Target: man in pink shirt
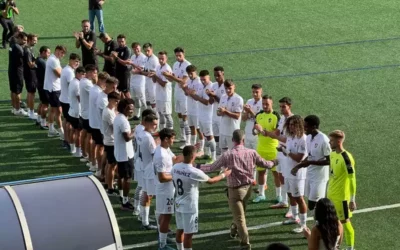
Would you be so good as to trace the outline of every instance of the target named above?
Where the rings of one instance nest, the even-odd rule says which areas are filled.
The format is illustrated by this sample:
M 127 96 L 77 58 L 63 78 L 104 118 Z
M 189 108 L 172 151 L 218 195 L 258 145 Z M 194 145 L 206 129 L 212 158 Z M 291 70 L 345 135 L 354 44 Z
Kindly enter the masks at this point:
M 197 168 L 199 168 L 205 172 L 209 172 L 227 168 L 232 170 L 231 174 L 227 177 L 228 195 L 229 206 L 233 216 L 233 222 L 231 228 L 231 237 L 234 238 L 239 234 L 240 240 L 240 249 L 244 250 L 251 249 L 246 223 L 245 213 L 246 209 L 246 204 L 251 195 L 251 186 L 254 179 L 253 171 L 256 166 L 268 168 L 271 168 L 277 165 L 277 161 L 268 161 L 263 159 L 255 150 L 246 148 L 244 146 L 244 131 L 238 129 L 234 131 L 232 139 L 234 146 L 232 149 L 222 154 L 220 158 L 212 164 L 206 165 L 198 165 Z

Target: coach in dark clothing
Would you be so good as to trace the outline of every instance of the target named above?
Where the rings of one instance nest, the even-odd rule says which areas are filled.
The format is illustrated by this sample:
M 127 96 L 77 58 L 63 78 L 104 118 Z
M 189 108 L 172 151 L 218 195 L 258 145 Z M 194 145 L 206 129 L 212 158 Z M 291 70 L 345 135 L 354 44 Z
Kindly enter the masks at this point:
M 88 20 L 83 20 L 82 23 L 82 32 L 75 32 L 74 35 L 76 39 L 76 48 L 81 48 L 82 52 L 82 62 L 83 66 L 89 65 L 90 64 L 95 65 L 97 68 L 97 57 L 95 51 L 96 43 L 96 39 L 95 32 L 90 30 L 90 24 Z
M 104 51 L 102 52 L 98 50 L 97 51 L 97 55 L 98 55 L 104 58 L 104 64 L 103 71 L 108 73 L 110 76 L 114 76 L 115 77 L 116 64 L 114 59 L 111 55 L 112 52 L 116 51 L 117 47 L 118 47 L 117 42 L 112 39 L 107 33 L 102 33 L 98 36 L 104 44 Z
M 17 40 L 18 42 L 11 47 L 9 51 L 9 67 L 8 69 L 9 83 L 12 99 L 13 113 L 17 115 L 26 115 L 26 112 L 20 109 L 20 99 L 21 99 L 20 95 L 22 91 L 23 87 L 23 81 L 24 77 L 23 73 L 24 63 L 24 50 L 23 48 L 27 42 L 27 34 L 22 32 L 18 34 Z
M 118 47 L 115 52 L 111 53 L 116 63 L 116 77 L 119 81 L 118 87 L 117 87 L 120 92 L 122 92 L 122 97 L 125 98 L 131 98 L 130 93 L 130 75 L 131 70 L 130 61 L 131 53 L 130 49 L 126 46 L 126 38 L 124 35 L 120 34 L 117 38 Z
M 103 17 L 103 13 L 102 6 L 103 5 L 105 1 L 103 0 L 89 0 L 89 18 L 92 32 L 93 31 L 95 31 L 95 27 L 94 20 L 96 17 L 98 22 L 99 28 L 99 32 L 101 33 L 105 32 Z

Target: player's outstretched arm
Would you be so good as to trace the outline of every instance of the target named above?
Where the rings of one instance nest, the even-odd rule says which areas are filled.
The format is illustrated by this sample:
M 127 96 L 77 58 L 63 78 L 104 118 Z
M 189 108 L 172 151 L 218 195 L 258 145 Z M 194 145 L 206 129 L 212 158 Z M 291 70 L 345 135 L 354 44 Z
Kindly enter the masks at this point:
M 216 176 L 212 178 L 211 178 L 206 182 L 209 184 L 213 184 L 218 182 L 225 178 L 225 177 L 230 175 L 231 173 L 231 169 L 225 169 L 223 173 Z

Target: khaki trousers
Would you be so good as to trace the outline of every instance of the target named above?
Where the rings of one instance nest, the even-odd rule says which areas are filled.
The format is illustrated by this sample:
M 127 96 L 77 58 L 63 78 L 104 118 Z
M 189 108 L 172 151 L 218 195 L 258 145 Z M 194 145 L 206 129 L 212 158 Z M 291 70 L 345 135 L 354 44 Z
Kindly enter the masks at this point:
M 249 241 L 249 237 L 246 222 L 245 214 L 247 202 L 250 197 L 252 192 L 251 185 L 246 185 L 236 188 L 228 188 L 228 198 L 229 206 L 233 216 L 233 222 L 237 229 L 238 234 L 240 241 L 241 249 L 251 249 Z

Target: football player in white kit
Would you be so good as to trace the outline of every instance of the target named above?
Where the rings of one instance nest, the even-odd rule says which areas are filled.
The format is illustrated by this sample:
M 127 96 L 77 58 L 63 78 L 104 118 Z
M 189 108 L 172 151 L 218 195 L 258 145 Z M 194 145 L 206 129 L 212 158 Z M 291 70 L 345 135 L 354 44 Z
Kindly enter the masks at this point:
M 220 129 L 220 144 L 219 144 L 222 154 L 227 150 L 232 148 L 233 144 L 232 138 L 233 130 L 240 129 L 241 115 L 243 111 L 243 98 L 236 93 L 235 92 L 235 84 L 232 79 L 227 79 L 224 83 L 226 94 L 220 98 L 219 106 L 217 111 L 217 115 L 221 117 L 220 127 L 224 129 Z
M 198 169 L 193 165 L 196 157 L 196 153 L 197 149 L 193 146 L 185 146 L 183 150 L 183 162 L 173 166 L 172 171 L 172 177 L 176 192 L 175 203 L 175 208 L 176 226 L 177 230 L 176 235 L 176 244 L 178 250 L 192 250 L 192 240 L 193 234 L 198 232 L 198 218 L 199 184 L 201 182 L 206 182 L 210 184 L 214 184 L 223 179 L 231 173 L 231 170 L 226 170 L 221 174 L 211 178 L 202 171 Z
M 199 135 L 200 145 L 199 150 L 203 152 L 204 146 L 204 138 L 202 134 L 199 129 L 198 112 L 198 101 L 194 99 L 190 94 L 193 93 L 199 94 L 203 89 L 203 85 L 200 80 L 197 74 L 197 68 L 193 65 L 189 65 L 186 70 L 190 79 L 187 82 L 187 87 L 184 88 L 185 93 L 188 97 L 187 96 L 188 116 L 188 124 L 191 132 L 188 136 L 186 144 L 181 147 L 182 150 L 185 145 L 196 145 L 196 139 L 197 134 Z
M 163 72 L 172 72 L 171 68 L 167 62 L 168 59 L 166 51 L 160 51 L 158 54 L 159 64 L 156 69 L 156 72 L 151 74 L 152 79 L 155 84 L 156 82 L 156 108 L 159 115 L 159 124 L 160 130 L 166 127 L 172 129 L 173 129 L 172 108 L 172 85 L 170 81 L 163 75 Z
M 205 145 L 205 151 L 204 149 L 205 154 L 203 159 L 211 159 L 211 161 L 216 161 L 216 143 L 213 134 L 212 124 L 213 108 L 213 98 L 210 97 L 209 94 L 212 90 L 213 83 L 210 80 L 209 72 L 206 70 L 201 70 L 199 76 L 200 74 L 200 80 L 203 85 L 203 89 L 198 93 L 193 89 L 189 94 L 194 100 L 198 101 L 198 117 L 200 132 L 206 137 L 207 141 Z M 211 153 L 211 156 L 207 154 Z
M 184 92 L 183 88 L 184 88 L 189 77 L 186 71 L 186 69 L 191 63 L 185 59 L 185 53 L 184 48 L 178 47 L 174 49 L 176 60 L 173 66 L 173 73 L 167 72 L 163 72 L 163 75 L 167 77 L 168 81 L 175 82 L 174 94 L 175 100 L 175 111 L 178 115 L 179 120 L 180 124 L 180 132 L 181 136 L 180 140 L 181 142 L 190 143 L 187 139 L 186 135 L 190 135 L 190 131 L 187 120 L 187 97 Z
M 216 66 L 214 69 L 214 77 L 216 81 L 212 86 L 212 91 L 208 92 L 208 94 L 210 98 L 210 103 L 213 103 L 213 112 L 212 123 L 213 133 L 216 143 L 216 147 L 217 155 L 221 155 L 221 151 L 219 145 L 220 123 L 221 117 L 217 115 L 217 112 L 220 99 L 225 93 L 225 89 L 224 82 L 225 81 L 224 74 L 224 68 L 221 66 Z
M 251 88 L 252 88 L 252 94 L 253 98 L 248 100 L 246 104 L 243 108 L 244 110 L 242 116 L 242 121 L 246 121 L 245 132 L 245 147 L 256 150 L 257 147 L 258 137 L 257 135 L 253 135 L 253 130 L 255 119 L 256 114 L 262 110 L 262 102 L 261 98 L 263 92 L 261 84 L 253 84 Z M 253 175 L 255 181 L 257 172 L 255 167 Z M 254 180 L 253 185 L 257 184 Z
M 155 85 L 152 79 L 152 76 L 156 71 L 157 66 L 159 66 L 159 62 L 158 58 L 153 52 L 153 47 L 151 43 L 146 43 L 143 45 L 143 49 L 147 57 L 145 60 L 144 69 L 143 73 L 146 77 L 145 82 L 145 86 L 146 92 L 145 90 L 146 98 L 146 105 L 154 110 L 156 106 Z
M 153 115 L 149 115 L 144 118 L 144 131 L 140 133 L 136 139 L 137 143 L 138 151 L 138 157 L 140 162 L 140 166 L 143 172 L 143 179 L 144 179 L 142 187 L 143 191 L 141 202 L 141 207 L 140 211 L 141 215 L 142 227 L 143 230 L 156 230 L 157 226 L 149 224 L 150 205 L 152 197 L 156 194 L 155 191 L 155 185 L 154 181 L 155 177 L 153 163 L 153 158 L 154 152 L 156 148 L 156 144 L 154 139 L 152 135 L 156 129 L 158 125 L 158 120 L 157 116 Z
M 307 137 L 306 141 L 308 150 L 308 158 L 297 165 L 293 171 L 294 172 L 301 168 L 307 168 L 307 172 L 305 192 L 308 199 L 308 206 L 309 210 L 313 211 L 318 200 L 326 197 L 326 189 L 329 178 L 329 167 L 331 148 L 329 142 L 329 138 L 323 133 L 319 129 L 320 120 L 318 116 L 314 115 L 310 115 L 304 118 L 305 134 L 306 132 Z
M 133 215 L 139 216 L 138 219 L 141 220 L 140 211 L 140 203 L 142 195 L 143 194 L 142 189 L 144 185 L 144 173 L 141 166 L 141 161 L 138 154 L 139 154 L 137 143 L 137 139 L 142 132 L 144 131 L 145 117 L 149 115 L 156 115 L 154 111 L 150 109 L 146 109 L 142 112 L 141 117 L 141 123 L 136 126 L 135 128 L 134 135 L 134 139 L 132 140 L 134 149 L 134 182 L 135 180 L 137 182 L 137 186 L 135 190 L 134 199 L 134 210 Z
M 284 169 L 285 183 L 289 198 L 293 217 L 283 222 L 284 225 L 293 224 L 299 224 L 300 226 L 294 229 L 293 232 L 301 234 L 306 227 L 307 213 L 307 206 L 304 199 L 304 194 L 305 182 L 307 171 L 303 168 L 299 169 L 294 176 L 291 171 L 295 168 L 298 163 L 302 161 L 307 157 L 306 136 L 304 133 L 304 120 L 298 115 L 294 115 L 286 119 L 285 127 L 285 131 L 287 138 L 286 143 L 286 147 L 281 147 L 280 149 L 287 158 L 286 161 L 286 166 Z
M 141 73 L 144 69 L 145 62 L 147 58 L 141 51 L 141 46 L 138 42 L 134 42 L 131 47 L 132 47 L 133 54 L 131 58 L 131 64 L 133 67 L 131 73 L 131 83 L 130 88 L 131 95 L 135 102 L 135 115 L 133 120 L 140 120 L 139 116 L 141 115 L 141 110 L 142 106 L 145 110 L 146 106 L 145 85 L 146 85 L 145 80 L 146 80 L 145 76 Z
M 274 138 L 279 140 L 279 147 L 285 147 L 286 138 L 284 128 L 285 123 L 287 118 L 293 115 L 291 111 L 292 101 L 290 97 L 284 97 L 279 100 L 280 111 L 281 113 L 280 119 L 278 124 L 278 128 L 275 132 L 277 133 L 270 132 L 267 134 L 271 133 L 270 137 Z M 279 163 L 276 169 L 280 180 L 281 186 L 280 198 L 281 199 L 277 198 L 278 203 L 269 207 L 274 208 L 288 208 L 288 203 L 286 186 L 284 185 L 285 181 L 284 180 L 285 178 L 283 174 L 284 172 L 283 168 L 285 168 L 286 158 L 282 152 L 278 152 L 277 158 Z M 284 217 L 289 218 L 292 216 L 291 209 L 290 208 L 288 212 Z
M 183 160 L 182 156 L 175 156 L 170 148 L 173 144 L 176 136 L 174 130 L 168 128 L 164 128 L 159 133 L 161 144 L 155 149 L 153 163 L 156 176 L 155 175 L 156 193 L 156 216 L 159 227 L 159 249 L 170 249 L 167 245 L 167 238 L 169 229 L 169 225 L 173 214 L 174 214 L 174 204 L 175 188 L 172 181 L 172 177 L 171 173 L 173 165 L 180 162 Z

